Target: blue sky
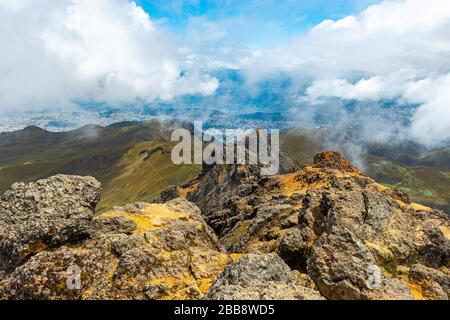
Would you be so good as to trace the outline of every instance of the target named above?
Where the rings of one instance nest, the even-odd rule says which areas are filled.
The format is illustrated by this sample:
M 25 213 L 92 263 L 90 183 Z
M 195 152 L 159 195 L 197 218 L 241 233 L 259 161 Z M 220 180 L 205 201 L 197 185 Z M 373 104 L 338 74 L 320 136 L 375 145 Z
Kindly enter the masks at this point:
M 166 1 L 156 0 L 137 0 L 137 3 L 141 6 L 156 20 L 175 31 L 180 36 L 185 37 L 194 28 L 199 26 L 199 21 L 204 23 L 199 27 L 205 26 L 204 22 L 213 23 L 220 26 L 221 30 L 230 38 L 242 45 L 250 47 L 260 47 L 285 41 L 300 32 L 304 31 L 326 19 L 338 19 L 348 15 L 358 13 L 372 4 L 381 2 L 378 0 L 251 0 L 170 0 Z

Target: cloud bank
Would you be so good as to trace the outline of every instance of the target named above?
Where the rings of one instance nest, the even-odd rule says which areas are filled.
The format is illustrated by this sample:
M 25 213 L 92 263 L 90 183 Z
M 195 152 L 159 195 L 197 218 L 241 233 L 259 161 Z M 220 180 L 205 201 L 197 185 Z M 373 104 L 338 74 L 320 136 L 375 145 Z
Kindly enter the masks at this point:
M 326 20 L 287 41 L 280 40 L 276 46 L 257 49 L 246 47 L 245 42 L 253 36 L 258 39 L 263 33 L 245 32 L 244 26 L 258 21 L 257 2 L 252 1 L 245 5 L 234 1 L 234 15 L 214 20 L 214 16 L 193 16 L 188 20 L 185 39 L 178 39 L 132 0 L 0 0 L 0 110 L 21 110 L 33 108 L 64 107 L 82 101 L 99 101 L 114 105 L 131 104 L 136 101 L 170 100 L 185 95 L 215 95 L 220 81 L 201 70 L 209 70 L 211 75 L 218 69 L 235 69 L 245 75 L 246 85 L 234 83 L 239 91 L 253 96 L 255 90 L 252 84 L 265 84 L 259 87 L 266 91 L 271 79 L 288 77 L 292 80 L 282 107 L 292 110 L 302 120 L 315 110 L 336 115 L 336 122 L 345 125 L 366 122 L 367 136 L 388 138 L 401 135 L 427 145 L 438 145 L 450 141 L 450 57 L 450 0 L 385 0 L 368 7 L 360 13 L 335 20 Z M 389 119 L 385 119 L 381 105 L 387 100 L 395 101 L 399 106 L 410 106 L 414 112 L 406 125 L 395 114 Z M 341 108 L 347 101 L 368 105 L 367 111 L 353 116 Z M 294 10 L 308 4 L 288 0 L 285 4 L 293 19 L 299 15 Z M 174 1 L 167 4 L 176 4 L 177 11 L 187 4 L 197 5 L 198 1 Z M 202 101 L 221 102 L 222 96 L 218 95 Z M 221 90 L 225 92 L 230 81 L 221 82 Z
M 404 104 L 415 104 L 419 106 L 412 119 L 412 123 L 407 134 L 417 141 L 428 144 L 439 144 L 450 139 L 450 51 L 450 2 L 446 0 L 385 0 L 379 4 L 371 6 L 358 15 L 348 16 L 338 20 L 327 20 L 314 27 L 308 34 L 299 36 L 289 43 L 256 52 L 244 62 L 243 67 L 250 82 L 257 82 L 262 79 L 282 73 L 292 75 L 300 83 L 299 87 L 305 86 L 301 102 L 316 104 L 332 98 L 359 101 L 377 101 L 387 99 L 397 99 Z
M 153 22 L 149 15 L 132 1 L 122 0 L 0 0 L 0 110 L 19 110 L 71 105 L 75 100 L 99 101 L 111 104 L 131 103 L 136 99 L 151 101 L 157 99 L 167 100 L 179 95 L 190 94 L 208 95 L 214 93 L 218 86 L 218 80 L 202 73 L 193 66 L 184 63 L 183 44 L 171 34 Z

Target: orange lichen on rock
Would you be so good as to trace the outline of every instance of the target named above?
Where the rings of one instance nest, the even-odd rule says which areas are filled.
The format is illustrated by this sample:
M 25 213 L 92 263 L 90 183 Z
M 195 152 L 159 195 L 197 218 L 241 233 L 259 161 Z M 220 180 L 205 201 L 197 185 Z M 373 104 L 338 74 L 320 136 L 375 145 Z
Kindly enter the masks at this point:
M 304 195 L 310 189 L 318 189 L 327 188 L 329 185 L 329 178 L 321 169 L 312 167 L 305 167 L 305 168 L 297 172 L 276 177 L 276 181 L 280 183 L 283 193 L 289 196 L 295 194 L 299 194 Z
M 178 190 L 180 197 L 185 199 L 187 198 L 189 193 L 194 191 L 198 185 L 198 183 L 196 184 L 192 184 L 194 185 L 184 188 L 179 188 Z
M 156 228 L 160 228 L 178 219 L 184 218 L 188 218 L 189 214 L 182 212 L 172 210 L 163 205 L 155 204 L 148 204 L 141 212 L 135 213 L 131 213 L 119 211 L 112 211 L 101 214 L 100 217 L 112 218 L 115 217 L 124 217 L 136 223 L 137 227 L 136 233 L 142 233 Z
M 405 209 L 409 208 L 414 210 L 415 211 L 422 211 L 429 212 L 433 210 L 432 208 L 416 203 L 413 203 L 407 204 L 400 200 L 396 200 L 400 207 L 400 208 Z
M 439 228 L 443 234 L 445 238 L 450 240 L 450 228 L 445 226 L 440 226 Z

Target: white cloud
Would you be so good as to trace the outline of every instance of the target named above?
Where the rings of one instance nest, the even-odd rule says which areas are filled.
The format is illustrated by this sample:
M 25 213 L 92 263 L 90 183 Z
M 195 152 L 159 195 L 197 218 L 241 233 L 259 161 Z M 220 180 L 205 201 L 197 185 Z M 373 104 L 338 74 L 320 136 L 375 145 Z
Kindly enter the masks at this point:
M 180 49 L 182 44 L 170 34 L 154 24 L 148 14 L 133 2 L 126 0 L 13 0 L 0 0 L 0 110 L 11 110 L 70 105 L 71 101 L 78 99 L 103 101 L 114 104 L 133 101 L 136 97 L 149 100 L 158 99 L 170 99 L 177 95 L 190 94 L 212 94 L 218 86 L 218 81 L 202 73 L 193 66 L 187 66 L 184 62 L 185 58 Z
M 411 131 L 412 136 L 423 143 L 432 145 L 450 139 L 450 74 L 442 76 L 432 77 L 417 82 L 410 85 L 404 94 L 404 98 L 411 103 L 420 103 L 420 107 L 414 116 Z
M 386 76 L 375 76 L 359 80 L 355 83 L 351 83 L 347 80 L 337 78 L 316 80 L 311 86 L 307 88 L 306 93 L 307 98 L 310 102 L 314 103 L 323 98 L 339 98 L 347 100 L 365 101 L 369 100 L 374 101 L 385 99 L 393 99 L 402 95 L 410 83 L 415 81 L 415 73 L 408 71 L 403 70 Z
M 438 144 L 449 139 L 450 104 L 445 92 L 450 87 L 447 80 L 450 76 L 450 0 L 386 0 L 379 4 L 371 6 L 358 15 L 348 16 L 338 20 L 327 20 L 314 27 L 308 34 L 299 36 L 289 43 L 276 47 L 256 52 L 244 62 L 243 67 L 250 82 L 256 82 L 264 78 L 280 73 L 286 73 L 303 80 L 303 84 L 311 83 L 310 87 L 306 89 L 305 98 L 313 102 L 329 97 L 360 101 L 399 98 L 404 98 L 406 102 L 422 104 L 412 120 L 411 133 L 418 141 Z

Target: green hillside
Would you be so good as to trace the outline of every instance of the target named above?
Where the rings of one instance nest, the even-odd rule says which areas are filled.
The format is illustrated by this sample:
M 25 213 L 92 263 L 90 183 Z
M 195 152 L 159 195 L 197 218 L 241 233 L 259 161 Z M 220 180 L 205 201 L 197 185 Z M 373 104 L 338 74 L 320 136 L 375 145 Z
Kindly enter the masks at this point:
M 105 184 L 102 199 L 97 208 L 100 211 L 110 208 L 116 205 L 121 205 L 126 203 L 144 201 L 151 201 L 163 190 L 172 185 L 182 185 L 192 180 L 200 173 L 201 169 L 199 166 L 189 165 L 177 166 L 172 163 L 171 158 L 172 143 L 151 141 L 136 144 L 124 154 L 120 161 L 111 168 L 111 177 Z

